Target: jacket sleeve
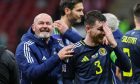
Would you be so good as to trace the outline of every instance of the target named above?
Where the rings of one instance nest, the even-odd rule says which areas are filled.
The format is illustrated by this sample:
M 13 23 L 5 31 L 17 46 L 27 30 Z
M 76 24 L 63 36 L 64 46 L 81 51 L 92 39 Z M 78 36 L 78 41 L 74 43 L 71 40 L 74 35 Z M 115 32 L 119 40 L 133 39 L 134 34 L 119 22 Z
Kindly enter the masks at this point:
M 61 61 L 59 57 L 57 56 L 59 55 L 51 56 L 49 57 L 51 58 L 45 59 L 47 60 L 42 63 L 38 63 L 38 60 L 36 56 L 35 58 L 36 53 L 35 55 L 32 50 L 31 50 L 29 46 L 22 45 L 18 47 L 16 53 L 16 59 L 18 63 L 18 65 L 23 74 L 28 78 L 32 80 L 32 79 L 36 79 L 45 74 L 47 74 L 51 73 L 51 72 L 55 67 L 56 69 L 56 67 L 60 62 Z M 36 50 L 38 49 L 33 49 Z
M 127 55 L 117 46 L 118 47 L 113 48 L 114 51 L 117 57 L 116 61 L 115 62 L 116 65 L 119 66 L 120 69 L 124 71 L 130 71 L 131 65 L 130 61 Z
M 70 59 L 65 59 L 67 60 L 63 61 L 62 69 L 63 83 L 64 84 L 73 84 L 74 76 L 75 78 L 75 72 L 74 74 L 75 70 L 74 72 L 74 66 L 75 62 L 74 62 L 73 58 L 68 58 Z
M 64 34 L 63 36 L 65 37 L 72 42 L 75 43 L 79 41 L 83 38 L 82 36 L 78 34 L 79 33 L 75 31 L 71 28 L 69 28 Z

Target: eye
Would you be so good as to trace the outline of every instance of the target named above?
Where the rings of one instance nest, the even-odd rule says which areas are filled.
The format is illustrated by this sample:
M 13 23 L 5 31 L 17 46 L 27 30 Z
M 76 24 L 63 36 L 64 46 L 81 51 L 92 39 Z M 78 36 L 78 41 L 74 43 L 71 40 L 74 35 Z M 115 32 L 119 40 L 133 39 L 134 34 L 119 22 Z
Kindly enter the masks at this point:
M 41 21 L 42 22 L 40 22 L 37 24 L 43 25 L 45 23 Z
M 81 9 L 79 9 L 76 11 L 80 12 L 83 10 Z
M 102 26 L 98 28 L 98 30 L 103 31 L 103 27 Z
M 51 22 L 46 22 L 46 25 L 51 25 Z

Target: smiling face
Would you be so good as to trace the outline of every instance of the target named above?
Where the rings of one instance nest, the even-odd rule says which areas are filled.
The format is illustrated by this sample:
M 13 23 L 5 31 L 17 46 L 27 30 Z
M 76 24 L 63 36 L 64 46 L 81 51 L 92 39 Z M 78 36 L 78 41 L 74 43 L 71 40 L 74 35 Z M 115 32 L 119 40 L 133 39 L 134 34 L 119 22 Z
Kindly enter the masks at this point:
M 89 11 L 85 16 L 85 23 L 87 35 L 86 34 L 86 39 L 90 40 L 91 44 L 92 43 L 98 44 L 103 42 L 103 38 L 105 37 L 105 33 L 103 27 L 103 26 L 106 21 L 106 19 L 104 15 L 103 16 L 101 12 L 96 10 L 91 10 L 93 11 Z
M 49 38 L 51 35 L 53 29 L 52 25 L 53 21 L 52 23 L 52 19 L 48 14 L 42 13 L 38 15 L 37 15 L 34 20 L 34 22 L 32 26 L 32 29 L 39 38 Z
M 90 28 L 87 28 L 87 33 L 92 40 L 96 43 L 102 43 L 103 39 L 105 35 L 105 33 L 103 29 L 103 23 L 105 22 L 101 21 L 97 21 L 99 20 L 95 21 L 95 25 L 91 26 L 92 25 L 87 26 Z

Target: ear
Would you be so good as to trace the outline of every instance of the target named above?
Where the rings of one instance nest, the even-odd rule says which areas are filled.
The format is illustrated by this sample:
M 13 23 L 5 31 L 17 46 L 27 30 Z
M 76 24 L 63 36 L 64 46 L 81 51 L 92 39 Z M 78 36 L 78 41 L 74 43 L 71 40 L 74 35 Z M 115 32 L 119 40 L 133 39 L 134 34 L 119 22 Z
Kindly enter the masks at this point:
M 66 15 L 71 13 L 71 8 L 70 10 L 67 6 L 64 10 L 64 11 Z
M 89 32 L 90 28 L 91 30 L 90 25 L 86 25 L 85 28 L 86 32 Z
M 35 26 L 36 25 L 32 24 L 32 29 L 35 33 Z

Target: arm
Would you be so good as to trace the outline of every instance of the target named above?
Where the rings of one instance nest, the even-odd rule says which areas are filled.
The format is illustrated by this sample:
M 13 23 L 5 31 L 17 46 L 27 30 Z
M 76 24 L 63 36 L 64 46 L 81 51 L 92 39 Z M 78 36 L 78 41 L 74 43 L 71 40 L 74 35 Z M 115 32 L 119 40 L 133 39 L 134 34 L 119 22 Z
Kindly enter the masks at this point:
M 81 37 L 75 30 L 74 32 L 72 28 L 69 28 L 63 35 L 63 36 L 72 42 L 75 43 L 81 40 L 82 39 L 82 35 Z
M 128 56 L 125 54 L 123 52 L 120 48 L 116 47 L 114 48 L 113 49 L 117 57 L 116 61 L 115 62 L 116 65 L 119 66 L 120 69 L 124 71 L 130 71 L 131 66 Z
M 123 52 L 118 46 L 118 45 L 113 36 L 112 32 L 106 23 L 103 25 L 103 29 L 105 33 L 105 35 L 109 43 L 109 44 L 113 49 L 117 57 L 116 62 L 115 60 L 115 64 L 119 66 L 120 69 L 125 71 L 129 71 L 131 67 L 130 62 L 128 56 L 126 56 Z
M 23 55 L 16 55 L 16 58 L 20 69 L 23 73 L 24 75 L 25 73 L 26 77 L 32 80 L 32 79 L 36 79 L 45 74 L 48 74 L 59 64 L 60 60 L 58 56 L 56 55 L 57 56 L 53 56 L 51 57 L 41 64 L 39 64 L 35 58 L 33 58 L 33 62 L 32 63 L 27 61 L 27 58 L 23 57 Z
M 54 22 L 54 27 L 57 28 L 60 33 L 66 38 L 72 42 L 75 43 L 81 40 L 82 38 L 82 36 L 77 33 L 79 32 L 74 31 L 74 29 L 73 28 L 69 28 L 67 24 L 64 24 L 66 23 L 60 20 L 58 20 Z
M 53 55 L 55 56 L 47 56 L 50 58 L 48 58 L 43 62 L 39 63 L 39 59 L 41 58 L 37 58 L 41 55 L 43 54 L 39 54 L 43 51 L 41 51 L 36 47 L 31 47 L 34 49 L 30 49 L 29 45 L 28 47 L 27 45 L 26 48 L 24 48 L 21 46 L 20 45 L 17 49 L 16 54 L 17 61 L 20 69 L 23 73 L 24 74 L 25 74 L 27 78 L 32 79 L 36 79 L 45 74 L 47 75 L 51 73 L 61 62 L 61 60 L 65 59 L 65 57 L 69 57 L 73 55 L 68 55 L 73 52 L 71 51 L 72 52 L 68 52 L 68 50 L 71 50 L 72 46 L 69 46 L 62 49 L 58 52 L 58 54 Z M 36 52 L 38 53 L 33 53 Z M 44 52 L 46 52 L 45 50 Z M 32 51 L 33 50 L 35 51 Z
M 58 55 L 52 56 L 42 63 L 40 63 L 38 62 L 36 56 L 34 56 L 39 54 L 34 54 L 33 52 L 28 45 L 27 47 L 26 45 L 26 48 L 22 47 L 25 45 L 22 45 L 18 47 L 16 53 L 16 59 L 18 63 L 20 69 L 26 77 L 30 79 L 34 79 L 38 78 L 43 75 L 45 74 L 49 74 L 59 63 L 60 61 L 60 57 L 59 59 Z M 36 48 L 33 50 L 35 50 L 34 52 L 38 52 L 40 51 Z

